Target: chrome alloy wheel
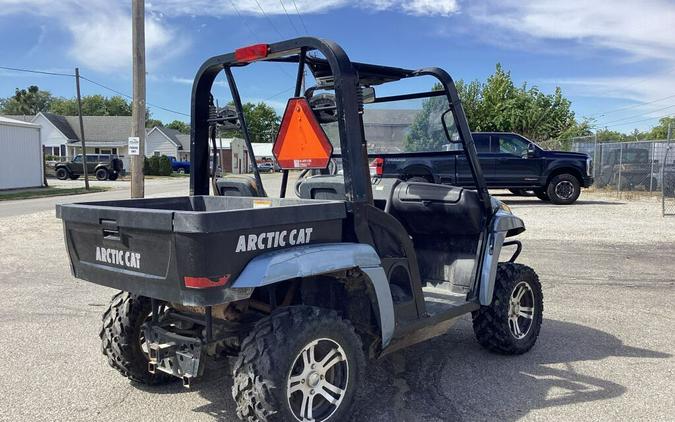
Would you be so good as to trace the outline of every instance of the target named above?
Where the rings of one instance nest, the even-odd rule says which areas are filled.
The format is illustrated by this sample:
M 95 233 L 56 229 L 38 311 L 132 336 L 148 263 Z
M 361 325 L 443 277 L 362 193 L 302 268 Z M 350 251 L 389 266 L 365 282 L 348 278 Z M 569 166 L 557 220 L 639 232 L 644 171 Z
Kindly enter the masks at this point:
M 563 180 L 558 183 L 555 187 L 555 192 L 558 197 L 564 200 L 567 200 L 573 197 L 575 190 L 573 183 L 567 180 Z
M 296 357 L 287 378 L 287 397 L 289 407 L 294 417 L 299 421 L 326 421 L 334 414 L 339 407 L 347 391 L 349 375 L 349 366 L 346 354 L 341 346 L 332 339 L 322 338 L 313 341 L 306 345 Z
M 531 286 L 526 282 L 521 280 L 514 288 L 510 297 L 508 312 L 508 323 L 511 334 L 517 339 L 521 339 L 527 336 L 530 330 L 535 310 L 534 303 L 534 296 Z

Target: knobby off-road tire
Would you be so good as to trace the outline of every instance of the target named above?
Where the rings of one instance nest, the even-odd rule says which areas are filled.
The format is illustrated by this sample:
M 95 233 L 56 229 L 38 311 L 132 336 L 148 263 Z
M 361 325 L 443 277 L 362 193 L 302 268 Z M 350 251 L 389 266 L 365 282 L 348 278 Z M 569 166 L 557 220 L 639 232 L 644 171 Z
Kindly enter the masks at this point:
M 135 382 L 150 385 L 157 385 L 179 379 L 167 374 L 159 372 L 155 374 L 148 373 L 148 357 L 141 347 L 142 333 L 141 326 L 151 314 L 151 307 L 149 298 L 132 295 L 127 292 L 118 292 L 112 299 L 108 309 L 104 313 L 102 317 L 102 327 L 99 335 L 102 342 L 102 352 L 107 358 L 109 364 L 124 376 Z
M 536 273 L 530 268 L 522 264 L 510 263 L 500 263 L 497 271 L 493 300 L 490 306 L 483 306 L 477 311 L 473 313 L 473 328 L 478 341 L 482 346 L 491 351 L 503 354 L 515 355 L 524 353 L 531 349 L 535 343 L 539 334 L 543 315 L 543 296 L 540 282 Z M 512 304 L 515 295 L 522 291 L 523 287 L 527 289 L 520 299 L 516 310 Z M 514 313 L 520 316 L 515 317 L 519 324 L 519 332 L 514 333 L 513 320 Z
M 60 180 L 66 180 L 69 176 L 69 172 L 63 167 L 59 167 L 61 168 L 57 168 L 55 172 L 55 176 Z
M 99 168 L 101 169 L 96 170 L 95 175 L 97 180 L 102 181 L 104 181 L 108 179 L 108 174 L 109 176 L 108 170 L 104 168 Z
M 303 420 L 302 416 L 308 417 L 307 411 L 303 412 L 303 407 L 312 409 L 311 419 L 318 421 L 341 421 L 347 419 L 354 401 L 356 392 L 363 377 L 365 362 L 361 341 L 348 321 L 340 318 L 335 311 L 306 306 L 284 307 L 258 322 L 242 344 L 241 352 L 234 366 L 232 395 L 236 403 L 238 418 L 247 421 L 263 421 L 267 422 Z M 329 391 L 330 386 L 339 386 L 343 393 Z M 337 405 L 328 403 L 331 398 Z
M 577 200 L 581 192 L 581 189 L 579 181 L 576 177 L 570 174 L 561 174 L 553 177 L 548 184 L 546 191 L 547 195 L 552 203 L 558 205 L 566 205 L 571 204 Z

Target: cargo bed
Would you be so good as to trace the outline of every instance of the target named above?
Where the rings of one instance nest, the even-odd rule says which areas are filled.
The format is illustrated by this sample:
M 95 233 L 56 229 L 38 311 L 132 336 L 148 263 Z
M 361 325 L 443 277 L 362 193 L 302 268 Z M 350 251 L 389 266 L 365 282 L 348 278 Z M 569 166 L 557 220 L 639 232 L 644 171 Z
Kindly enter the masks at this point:
M 228 288 L 250 260 L 259 254 L 279 248 L 314 243 L 342 242 L 342 223 L 347 214 L 344 202 L 294 199 L 200 196 L 105 201 L 57 205 L 57 217 L 63 220 L 65 237 L 73 274 L 77 277 L 98 284 L 146 296 L 187 305 L 213 305 L 248 297 L 250 290 Z

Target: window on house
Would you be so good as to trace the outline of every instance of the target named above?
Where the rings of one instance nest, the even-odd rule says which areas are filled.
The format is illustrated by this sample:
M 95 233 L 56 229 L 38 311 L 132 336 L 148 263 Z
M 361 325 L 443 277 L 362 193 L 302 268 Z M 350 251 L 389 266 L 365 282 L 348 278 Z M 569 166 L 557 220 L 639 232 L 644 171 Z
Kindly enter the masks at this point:
M 161 155 L 160 152 L 161 151 L 154 151 L 153 154 L 154 156 L 159 157 Z

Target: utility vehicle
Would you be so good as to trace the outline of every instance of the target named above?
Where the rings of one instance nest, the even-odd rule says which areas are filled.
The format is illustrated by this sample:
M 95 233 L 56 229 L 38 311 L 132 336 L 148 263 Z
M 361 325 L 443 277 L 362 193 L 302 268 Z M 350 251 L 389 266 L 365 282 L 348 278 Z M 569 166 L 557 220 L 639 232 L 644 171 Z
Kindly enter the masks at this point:
M 87 154 L 86 158 L 88 174 L 95 175 L 96 179 L 100 181 L 109 180 L 115 181 L 123 170 L 123 162 L 116 155 L 98 154 Z M 71 161 L 58 163 L 55 166 L 55 174 L 58 179 L 65 180 L 69 178 L 73 180 L 78 179 L 84 172 L 83 155 L 77 155 Z
M 534 345 L 540 330 L 543 308 L 541 286 L 534 270 L 514 262 L 522 246 L 515 240 L 504 240 L 524 231 L 524 224 L 503 204 L 489 196 L 468 125 L 452 78 L 439 67 L 414 70 L 352 62 L 338 44 L 309 36 L 271 44 L 258 44 L 208 59 L 196 74 L 192 95 L 190 196 L 106 201 L 56 206 L 62 220 L 72 269 L 75 277 L 120 290 L 104 313 L 101 332 L 102 350 L 112 367 L 136 383 L 159 384 L 178 378 L 188 387 L 204 373 L 207 359 L 234 355 L 232 393 L 239 418 L 251 421 L 343 421 L 348 417 L 368 361 L 444 333 L 460 316 L 470 314 L 479 344 L 504 355 L 524 353 Z M 362 117 L 363 103 L 382 104 L 403 99 L 423 101 L 429 98 L 445 98 L 446 108 L 433 117 L 434 127 L 440 127 L 449 142 L 461 143 L 477 189 L 370 177 Z M 283 170 L 279 198 L 267 197 L 256 166 L 253 176 L 209 177 L 209 139 L 214 150 L 217 125 L 239 129 L 256 163 L 233 70 L 242 71 L 257 61 L 297 66 L 295 93 L 288 103 L 274 147 L 275 158 Z M 441 83 L 443 90 L 374 97 L 374 87 L 427 75 Z M 234 107 L 217 109 L 211 91 L 217 74 L 224 71 Z M 304 169 L 296 185 L 299 198 L 285 198 L 290 168 Z M 341 174 L 308 174 L 327 168 L 331 157 L 342 159 Z M 508 262 L 498 262 L 503 246 L 516 247 Z M 303 90 L 304 69 L 309 69 L 307 81 L 314 84 Z M 332 144 L 326 132 L 336 135 Z
M 591 157 L 583 153 L 544 150 L 536 144 L 519 134 L 503 132 L 474 132 L 472 135 L 488 189 L 508 189 L 516 195 L 524 195 L 531 190 L 542 200 L 561 205 L 574 203 L 579 197 L 582 188 L 590 187 L 593 183 Z M 449 144 L 443 149 L 438 148 L 437 143 L 426 144 L 412 143 L 405 139 L 398 152 L 393 148 L 388 148 L 385 152 L 371 155 L 371 174 L 386 177 L 398 178 L 409 181 L 425 181 L 474 188 L 474 182 L 460 145 Z M 406 135 L 413 136 L 413 132 Z

